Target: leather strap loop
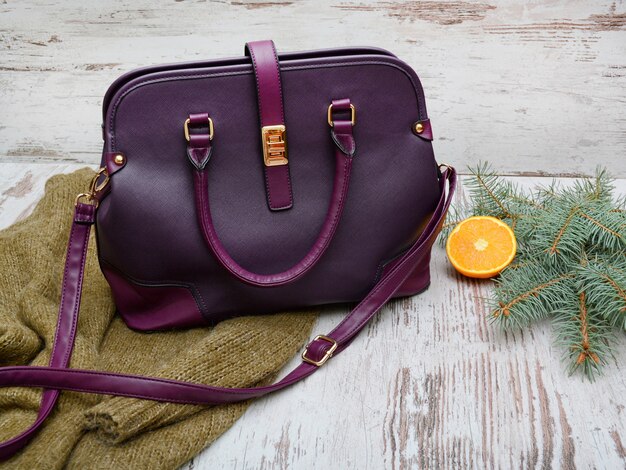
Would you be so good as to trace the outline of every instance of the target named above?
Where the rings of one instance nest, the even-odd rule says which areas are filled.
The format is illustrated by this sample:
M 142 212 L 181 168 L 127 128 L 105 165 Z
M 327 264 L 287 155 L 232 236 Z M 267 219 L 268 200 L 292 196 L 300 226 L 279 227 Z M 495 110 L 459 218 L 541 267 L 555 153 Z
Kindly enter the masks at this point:
M 262 396 L 284 388 L 310 375 L 320 367 L 304 361 L 279 382 L 263 387 L 232 389 L 159 378 L 74 369 L 67 368 L 72 347 L 79 309 L 83 270 L 90 227 L 93 223 L 95 210 L 84 204 L 77 204 L 68 247 L 57 331 L 50 367 L 16 366 L 0 368 L 0 387 L 19 386 L 47 388 L 37 420 L 29 429 L 12 439 L 0 444 L 0 460 L 8 459 L 26 445 L 39 429 L 50 412 L 58 396 L 58 390 L 66 390 L 140 398 L 158 401 L 207 405 L 225 404 Z M 320 361 L 331 347 L 335 347 L 333 357 L 345 349 L 365 325 L 394 294 L 419 263 L 427 262 L 430 250 L 441 228 L 454 193 L 456 182 L 456 173 L 453 168 L 446 166 L 440 179 L 440 199 L 428 224 L 417 240 L 401 258 L 381 278 L 370 292 L 344 319 L 332 332 L 325 336 L 320 336 L 307 346 L 307 358 Z M 449 191 L 444 190 L 447 182 Z
M 285 125 L 284 108 L 283 104 L 282 89 L 279 64 L 274 43 L 270 40 L 248 42 L 245 47 L 245 54 L 251 58 L 256 82 L 259 113 L 261 127 Z M 293 202 L 289 165 L 286 163 L 278 166 L 270 166 L 264 165 L 264 172 L 268 205 L 271 210 L 276 211 L 292 208 Z M 283 145 L 288 145 L 284 141 Z
M 200 113 L 198 114 L 190 114 L 186 122 L 185 127 L 186 137 L 188 141 L 187 152 L 188 159 L 196 169 L 203 170 L 206 166 L 212 154 L 212 148 L 211 141 L 213 137 L 213 125 L 208 113 Z M 208 131 L 200 134 L 196 133 L 190 133 L 189 128 L 190 125 L 208 127 Z

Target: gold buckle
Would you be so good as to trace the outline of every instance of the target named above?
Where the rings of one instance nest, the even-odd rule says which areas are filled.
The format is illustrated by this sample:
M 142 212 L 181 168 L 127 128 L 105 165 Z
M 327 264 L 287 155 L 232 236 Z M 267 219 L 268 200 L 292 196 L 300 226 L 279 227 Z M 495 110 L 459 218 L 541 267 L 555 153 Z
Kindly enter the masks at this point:
M 77 205 L 79 204 L 81 199 L 84 198 L 86 199 L 86 203 L 94 204 L 97 208 L 98 204 L 98 201 L 92 194 L 88 193 L 81 193 L 79 194 L 78 194 L 75 200 L 75 206 L 79 206 Z
M 184 123 L 184 133 L 185 139 L 186 139 L 188 143 L 190 141 L 189 126 L 190 122 L 190 118 L 187 118 Z M 213 141 L 214 131 L 214 127 L 212 119 L 209 116 L 208 120 L 209 130 L 209 139 Z
M 333 104 L 331 103 L 328 108 L 327 115 L 327 120 L 330 127 L 334 127 L 334 123 L 332 119 L 332 112 Z M 351 114 L 351 122 L 352 126 L 354 126 L 356 121 L 356 112 L 355 108 L 353 104 L 350 104 Z
M 286 139 L 286 129 L 284 125 L 274 125 L 270 126 L 262 126 L 261 133 L 263 148 L 263 156 L 265 166 L 273 166 L 288 165 L 288 158 Z
M 333 339 L 329 337 L 322 335 L 317 335 L 312 342 L 319 340 L 323 340 L 331 343 L 331 347 L 326 351 L 324 356 L 318 361 L 316 361 L 307 357 L 308 347 L 303 351 L 302 356 L 302 361 L 309 363 L 318 367 L 322 365 L 331 357 L 333 353 L 338 347 L 338 343 Z
M 454 168 L 450 165 L 446 163 L 440 163 L 438 166 L 439 169 L 446 168 L 448 170 L 453 170 Z

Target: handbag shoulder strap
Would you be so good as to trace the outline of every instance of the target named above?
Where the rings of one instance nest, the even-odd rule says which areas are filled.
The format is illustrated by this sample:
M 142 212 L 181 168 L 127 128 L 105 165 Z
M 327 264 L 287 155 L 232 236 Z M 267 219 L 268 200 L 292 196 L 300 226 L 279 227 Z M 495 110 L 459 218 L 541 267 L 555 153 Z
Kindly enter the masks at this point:
M 284 388 L 312 374 L 332 356 L 336 355 L 345 349 L 366 324 L 397 291 L 418 263 L 428 260 L 430 250 L 441 228 L 454 193 L 457 178 L 455 170 L 447 165 L 439 165 L 444 168 L 439 181 L 441 196 L 430 220 L 417 240 L 393 265 L 380 279 L 360 303 L 327 335 L 318 335 L 308 345 L 302 354 L 302 362 L 281 380 L 271 385 L 251 388 L 226 388 L 160 378 L 68 368 L 74 340 L 81 295 L 83 275 L 90 229 L 95 220 L 97 201 L 80 202 L 82 196 L 92 200 L 94 195 L 84 194 L 77 199 L 67 252 L 62 288 L 62 293 L 52 355 L 48 367 L 22 366 L 0 367 L 0 387 L 19 386 L 44 388 L 40 409 L 37 418 L 32 426 L 17 436 L 0 444 L 0 460 L 8 459 L 26 445 L 36 433 L 52 410 L 61 390 L 123 396 L 168 402 L 192 404 L 211 405 L 230 403 L 261 396 Z

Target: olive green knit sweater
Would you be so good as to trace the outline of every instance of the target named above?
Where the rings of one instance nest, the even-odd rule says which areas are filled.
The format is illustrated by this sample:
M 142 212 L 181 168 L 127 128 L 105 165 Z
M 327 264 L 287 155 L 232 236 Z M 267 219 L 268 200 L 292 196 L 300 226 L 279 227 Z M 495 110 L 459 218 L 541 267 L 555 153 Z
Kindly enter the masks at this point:
M 130 331 L 116 314 L 108 286 L 99 270 L 92 237 L 86 268 L 82 303 L 71 367 L 115 371 L 163 377 L 231 387 L 253 386 L 273 380 L 279 370 L 296 352 L 308 337 L 316 316 L 313 312 L 242 317 L 222 322 L 217 327 L 147 334 Z M 249 403 L 214 407 L 168 404 L 135 399 L 63 392 L 56 409 L 30 445 L 3 465 L 10 468 L 176 468 L 198 453 L 232 425 L 244 412 Z M 55 330 L 64 256 L 75 195 L 87 187 L 93 171 L 84 169 L 71 174 L 55 176 L 47 182 L 45 195 L 31 216 L 0 232 L 0 365 L 28 364 L 47 365 Z M 0 388 L 0 440 L 6 440 L 27 428 L 35 419 L 41 394 L 40 389 Z

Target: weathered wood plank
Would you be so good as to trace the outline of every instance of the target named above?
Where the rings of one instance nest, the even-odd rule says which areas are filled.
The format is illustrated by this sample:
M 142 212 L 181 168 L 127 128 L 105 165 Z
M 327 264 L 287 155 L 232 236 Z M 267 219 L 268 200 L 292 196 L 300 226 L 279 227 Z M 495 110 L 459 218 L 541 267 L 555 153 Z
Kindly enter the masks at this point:
M 296 50 L 345 45 L 376 45 L 392 50 L 417 70 L 424 84 L 435 129 L 437 155 L 461 168 L 480 159 L 491 160 L 501 173 L 521 175 L 590 174 L 598 163 L 609 166 L 616 176 L 626 177 L 626 164 L 623 157 L 626 145 L 626 6 L 625 2 L 566 0 L 521 3 L 510 0 L 473 2 L 457 1 L 278 1 L 153 2 L 146 0 L 106 2 L 83 2 L 79 0 L 5 1 L 0 6 L 0 158 L 5 161 L 72 161 L 97 163 L 101 149 L 99 108 L 104 90 L 119 74 L 134 67 L 155 63 L 239 55 L 246 40 L 273 36 L 281 50 Z
M 54 174 L 70 172 L 86 166 L 85 164 L 67 163 L 38 164 L 28 163 L 14 163 L 10 164 L 0 161 L 0 230 L 25 217 L 30 213 L 38 201 L 43 196 L 45 183 L 50 176 Z

